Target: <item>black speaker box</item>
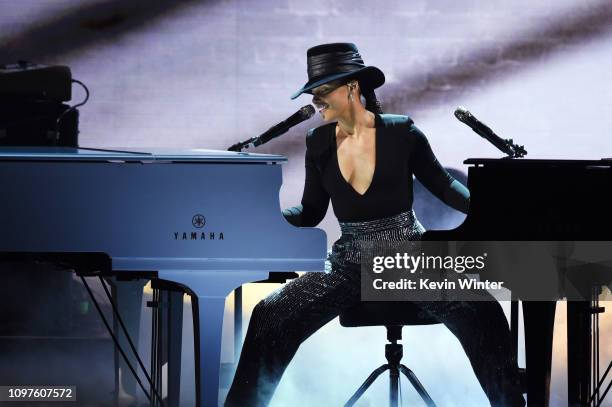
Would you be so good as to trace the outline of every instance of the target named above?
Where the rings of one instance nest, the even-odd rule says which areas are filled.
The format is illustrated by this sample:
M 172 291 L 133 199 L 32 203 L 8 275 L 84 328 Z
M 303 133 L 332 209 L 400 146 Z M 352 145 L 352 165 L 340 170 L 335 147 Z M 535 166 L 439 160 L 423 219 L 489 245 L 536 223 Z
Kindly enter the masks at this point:
M 78 124 L 79 114 L 77 109 L 69 111 L 70 107 L 66 104 L 54 101 L 13 100 L 0 100 L 0 146 L 59 146 L 78 147 Z M 58 126 L 56 121 L 63 115 Z

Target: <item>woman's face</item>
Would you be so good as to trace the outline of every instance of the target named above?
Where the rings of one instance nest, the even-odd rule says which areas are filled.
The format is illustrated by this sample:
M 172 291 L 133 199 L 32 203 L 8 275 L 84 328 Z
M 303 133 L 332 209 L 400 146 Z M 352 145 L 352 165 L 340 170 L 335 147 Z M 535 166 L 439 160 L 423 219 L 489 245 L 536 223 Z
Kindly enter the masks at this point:
M 333 81 L 312 89 L 313 98 L 313 102 L 322 116 L 324 121 L 328 121 L 336 119 L 340 116 L 349 108 L 349 90 L 344 81 Z

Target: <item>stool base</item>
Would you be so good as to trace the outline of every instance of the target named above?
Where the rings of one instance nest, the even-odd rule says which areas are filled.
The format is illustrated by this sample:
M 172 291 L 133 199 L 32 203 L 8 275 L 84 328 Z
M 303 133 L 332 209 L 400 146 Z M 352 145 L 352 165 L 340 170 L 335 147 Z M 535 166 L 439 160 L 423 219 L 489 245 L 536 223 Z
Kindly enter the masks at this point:
M 403 352 L 402 344 L 393 343 L 385 344 L 385 355 L 389 363 L 385 364 L 374 370 L 346 403 L 344 407 L 352 407 L 378 377 L 384 372 L 389 370 L 390 381 L 389 398 L 391 407 L 398 407 L 398 399 L 400 376 L 400 372 L 405 375 L 425 403 L 429 407 L 437 407 L 425 389 L 414 373 L 400 362 Z

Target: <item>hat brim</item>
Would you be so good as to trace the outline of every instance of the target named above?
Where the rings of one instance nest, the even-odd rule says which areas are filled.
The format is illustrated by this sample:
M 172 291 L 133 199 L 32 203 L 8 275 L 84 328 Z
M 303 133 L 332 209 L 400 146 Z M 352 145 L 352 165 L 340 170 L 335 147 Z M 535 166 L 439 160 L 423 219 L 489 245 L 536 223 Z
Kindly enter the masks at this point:
M 384 84 L 385 80 L 384 73 L 378 68 L 374 66 L 368 66 L 354 71 L 329 75 L 325 77 L 320 78 L 313 82 L 310 81 L 305 84 L 301 89 L 291 96 L 292 100 L 304 93 L 311 94 L 311 90 L 326 83 L 339 79 L 350 77 L 354 77 L 360 81 L 362 87 L 367 87 L 374 89 L 379 87 Z

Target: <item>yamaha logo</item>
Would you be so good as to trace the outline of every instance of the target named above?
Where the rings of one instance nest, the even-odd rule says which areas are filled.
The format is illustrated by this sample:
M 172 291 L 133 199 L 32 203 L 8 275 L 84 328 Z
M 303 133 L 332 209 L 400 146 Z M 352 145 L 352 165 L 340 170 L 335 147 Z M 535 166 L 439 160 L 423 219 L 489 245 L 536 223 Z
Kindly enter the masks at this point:
M 191 230 L 190 231 L 174 232 L 174 240 L 181 241 L 209 240 L 224 240 L 224 232 L 216 232 L 200 230 L 197 231 Z M 193 216 L 191 220 L 191 225 L 196 229 L 203 229 L 206 224 L 206 217 L 199 213 Z
M 193 216 L 192 221 L 193 226 L 199 229 L 201 228 L 205 225 L 206 221 L 205 217 L 204 216 L 200 214 L 197 214 Z

